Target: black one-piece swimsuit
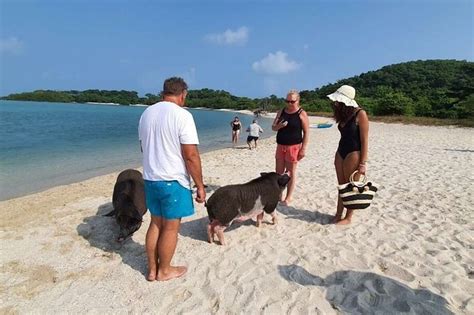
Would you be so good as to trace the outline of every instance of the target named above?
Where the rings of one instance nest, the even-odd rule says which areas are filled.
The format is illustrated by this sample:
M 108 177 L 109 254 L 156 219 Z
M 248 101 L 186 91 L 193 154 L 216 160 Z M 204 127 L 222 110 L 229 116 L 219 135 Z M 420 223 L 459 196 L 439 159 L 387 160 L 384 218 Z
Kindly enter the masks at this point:
M 348 154 L 352 152 L 361 150 L 361 145 L 359 125 L 356 122 L 356 118 L 360 110 L 342 127 L 341 127 L 339 123 L 338 128 L 341 134 L 341 137 L 337 151 L 344 160 Z

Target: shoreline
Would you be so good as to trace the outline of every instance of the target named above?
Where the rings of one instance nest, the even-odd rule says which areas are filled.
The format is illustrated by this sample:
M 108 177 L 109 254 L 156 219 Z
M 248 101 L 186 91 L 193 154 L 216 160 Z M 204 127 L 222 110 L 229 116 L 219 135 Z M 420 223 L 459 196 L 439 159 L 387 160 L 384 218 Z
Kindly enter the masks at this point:
M 14 167 L 12 163 L 5 165 L 4 172 L 4 179 L 0 184 L 0 201 L 8 200 L 47 190 L 58 185 L 65 185 L 89 179 L 96 176 L 103 175 L 128 168 L 135 168 L 141 166 L 141 156 L 139 151 L 130 152 L 131 155 L 123 156 L 123 160 L 116 152 L 121 152 L 116 145 L 115 147 L 100 156 L 105 157 L 97 163 L 89 159 L 84 162 L 76 161 L 65 168 L 48 166 L 48 163 L 41 160 L 36 161 L 33 157 L 28 165 L 31 170 L 29 173 L 22 172 Z M 230 146 L 230 141 L 227 145 L 227 130 L 223 124 L 213 134 L 203 133 L 203 137 L 199 148 L 201 152 L 206 152 Z M 90 156 L 102 151 L 98 146 L 96 149 L 90 149 Z M 238 111 L 239 115 L 246 115 L 251 118 L 252 113 L 248 111 Z M 272 136 L 272 132 L 268 131 L 262 135 L 262 139 Z M 196 116 L 205 115 L 202 110 L 194 110 Z M 260 123 L 268 125 L 272 121 L 268 118 Z M 112 160 L 106 157 L 108 153 L 114 154 Z M 245 141 L 245 132 L 241 137 L 241 141 Z M 29 150 L 33 153 L 28 156 L 35 157 L 35 151 Z M 53 171 L 47 173 L 48 167 L 52 167 Z M 82 104 L 85 111 L 87 105 L 95 105 L 91 104 Z M 88 149 L 87 143 L 85 143 L 83 148 Z M 108 107 L 117 105 L 110 105 L 101 104 Z M 202 125 L 204 131 L 207 125 Z M 16 150 L 12 149 L 7 152 L 13 152 Z M 67 152 L 74 149 L 62 150 Z M 232 116 L 223 114 L 219 116 Z M 62 106 L 66 107 L 67 103 Z M 90 141 L 85 139 L 84 142 Z M 73 159 L 72 155 L 69 160 Z M 104 144 L 104 148 L 108 144 Z

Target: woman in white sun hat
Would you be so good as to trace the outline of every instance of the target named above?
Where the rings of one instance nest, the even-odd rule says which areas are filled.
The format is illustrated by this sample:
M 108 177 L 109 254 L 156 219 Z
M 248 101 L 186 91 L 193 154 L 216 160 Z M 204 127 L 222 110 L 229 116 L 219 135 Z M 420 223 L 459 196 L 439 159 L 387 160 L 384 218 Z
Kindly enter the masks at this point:
M 334 117 L 338 125 L 341 136 L 334 161 L 337 177 L 339 184 L 343 184 L 348 182 L 350 176 L 354 171 L 358 170 L 360 174 L 365 174 L 367 170 L 368 148 L 368 137 L 369 123 L 367 113 L 361 109 L 355 100 L 355 96 L 356 92 L 354 88 L 348 85 L 343 85 L 333 93 L 326 96 L 333 101 L 332 105 L 334 113 Z M 353 215 L 353 210 L 347 209 L 346 215 L 343 218 L 343 213 L 344 207 L 341 199 L 338 195 L 337 210 L 333 222 L 341 225 L 350 223 Z

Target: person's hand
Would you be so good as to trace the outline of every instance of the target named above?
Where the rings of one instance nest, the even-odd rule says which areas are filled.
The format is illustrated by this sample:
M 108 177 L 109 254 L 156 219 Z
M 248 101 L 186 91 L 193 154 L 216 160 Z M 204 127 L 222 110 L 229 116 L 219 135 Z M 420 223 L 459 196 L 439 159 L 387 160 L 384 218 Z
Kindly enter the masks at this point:
M 206 194 L 204 186 L 203 187 L 197 188 L 195 201 L 199 203 L 201 203 L 205 202 L 206 196 Z
M 302 147 L 299 151 L 297 158 L 298 162 L 299 161 L 305 157 L 305 149 L 303 148 Z
M 282 120 L 277 124 L 278 129 L 280 129 L 286 127 L 288 125 L 288 121 Z
M 358 171 L 360 174 L 365 175 L 367 170 L 367 165 L 365 164 L 359 164 Z

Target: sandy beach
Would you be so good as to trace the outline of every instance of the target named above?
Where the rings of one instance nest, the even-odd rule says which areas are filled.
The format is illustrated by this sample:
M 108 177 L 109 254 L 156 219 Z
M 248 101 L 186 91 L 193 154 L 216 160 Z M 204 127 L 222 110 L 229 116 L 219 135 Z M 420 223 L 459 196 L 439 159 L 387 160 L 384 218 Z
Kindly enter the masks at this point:
M 274 226 L 267 215 L 263 227 L 256 228 L 253 221 L 233 225 L 226 232 L 227 247 L 206 243 L 207 214 L 203 205 L 196 205 L 196 215 L 183 220 L 174 262 L 188 265 L 189 271 L 185 278 L 163 283 L 145 281 L 146 263 L 144 240 L 150 217 L 146 214 L 142 228 L 121 246 L 114 241 L 119 230 L 113 219 L 102 215 L 112 210 L 111 197 L 117 173 L 98 177 L 0 203 L 0 314 L 59 313 L 126 314 L 130 313 L 247 314 L 338 314 L 342 313 L 417 314 L 474 314 L 474 188 L 474 130 L 454 127 L 432 127 L 371 122 L 368 177 L 380 186 L 371 208 L 355 213 L 353 223 L 347 227 L 328 224 L 336 208 L 337 190 L 333 159 L 339 136 L 337 128 L 311 129 L 307 157 L 299 164 L 295 200 L 291 206 L 278 206 L 279 224 Z M 204 178 L 209 187 L 208 196 L 219 186 L 246 182 L 258 176 L 260 172 L 274 170 L 275 137 L 260 142 L 257 150 L 248 150 L 243 141 L 239 147 L 210 152 L 202 155 Z M 311 117 L 311 124 L 327 119 Z

